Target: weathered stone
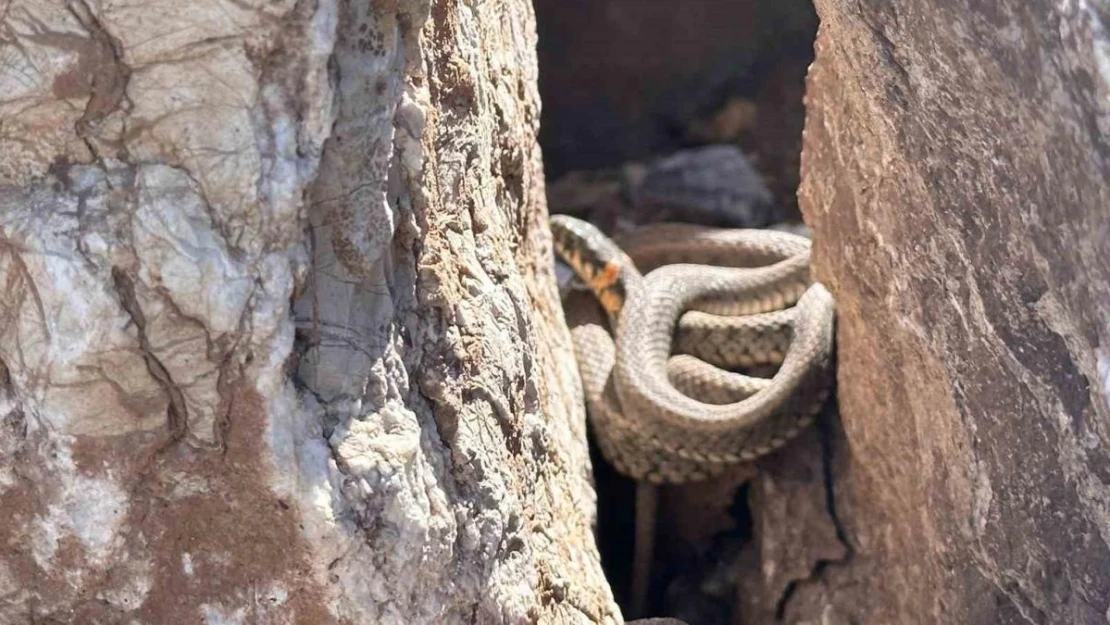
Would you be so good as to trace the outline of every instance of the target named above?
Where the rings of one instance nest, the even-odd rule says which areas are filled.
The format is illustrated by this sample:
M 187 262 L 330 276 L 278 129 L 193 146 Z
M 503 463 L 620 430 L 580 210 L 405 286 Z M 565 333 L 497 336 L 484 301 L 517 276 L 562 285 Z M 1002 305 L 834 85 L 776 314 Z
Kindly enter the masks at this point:
M 829 508 L 829 495 L 827 487 L 826 447 L 829 443 L 821 441 L 825 428 L 812 427 L 778 452 L 760 460 L 758 473 L 750 486 L 750 498 L 756 566 L 743 568 L 739 574 L 736 623 L 756 625 L 773 621 L 780 606 L 798 587 L 807 583 L 828 565 L 842 562 L 849 556 L 847 547 L 841 540 L 833 513 Z
M 772 220 L 771 194 L 742 151 L 733 145 L 714 145 L 706 147 L 682 150 L 641 166 L 626 168 L 629 180 L 629 195 L 633 205 L 652 206 L 681 210 L 692 215 L 687 221 L 707 222 L 730 227 L 763 227 Z
M 132 3 L 16 0 L 0 12 L 0 405 L 0 623 L 305 623 L 616 623 L 621 619 L 603 577 L 592 533 L 594 510 L 581 392 L 554 281 L 539 151 L 534 20 L 529 4 L 520 0 L 463 6 L 437 0 Z
M 984 3 L 956 0 L 868 2 L 817 0 L 821 26 L 808 84 L 801 206 L 814 235 L 816 276 L 832 288 L 838 301 L 839 401 L 846 441 L 834 462 L 836 506 L 854 553 L 845 565 L 826 568 L 818 582 L 799 587 L 784 611 L 789 623 L 822 622 L 822 613 L 852 623 L 1105 623 L 1110 621 L 1110 179 L 1110 44 L 1105 3 L 1029 1 Z

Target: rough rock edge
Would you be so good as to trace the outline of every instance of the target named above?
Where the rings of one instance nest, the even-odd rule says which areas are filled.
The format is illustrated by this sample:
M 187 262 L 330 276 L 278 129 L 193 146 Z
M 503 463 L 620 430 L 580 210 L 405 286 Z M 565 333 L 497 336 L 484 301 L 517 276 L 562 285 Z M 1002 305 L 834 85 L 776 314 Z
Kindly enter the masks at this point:
M 8 519 L 0 528 L 6 545 L 21 545 L 0 560 L 0 621 L 47 619 L 106 622 L 127 618 L 163 622 L 196 616 L 208 622 L 614 622 L 619 618 L 600 572 L 590 530 L 594 508 L 576 377 L 554 365 L 571 362 L 554 291 L 535 136 L 537 109 L 532 15 L 521 2 L 473 13 L 413 2 L 372 5 L 403 47 L 406 76 L 395 113 L 384 115 L 389 174 L 370 179 L 389 188 L 398 236 L 378 264 L 364 241 L 354 246 L 375 274 L 347 276 L 327 258 L 327 242 L 305 245 L 300 200 L 343 105 L 328 66 L 349 4 L 288 2 L 256 11 L 237 5 L 113 6 L 99 13 L 87 4 L 22 6 L 3 15 L 19 47 L 8 47 L 8 71 L 54 71 L 17 94 L 18 109 L 4 108 L 2 258 L 3 378 L 0 493 Z M 314 385 L 296 359 L 316 346 L 305 340 L 295 353 L 287 301 L 304 286 L 310 255 L 315 263 L 305 299 L 346 310 L 356 331 L 394 315 L 390 327 L 354 337 L 369 342 L 385 333 L 382 357 L 352 369 L 349 348 L 316 362 L 351 376 L 340 402 Z M 350 290 L 320 293 L 323 273 Z M 56 106 L 60 98 L 88 102 L 83 110 Z M 309 221 L 326 211 L 314 196 Z M 427 56 L 420 48 L 420 33 L 434 41 Z M 504 356 L 475 362 L 476 352 Z M 413 388 L 405 372 L 422 371 Z M 57 65 L 34 63 L 56 53 Z
M 838 510 L 855 557 L 845 566 L 826 569 L 820 581 L 796 592 L 785 612 L 785 622 L 1014 623 L 1101 623 L 1110 620 L 1110 474 L 1107 470 L 1110 417 L 1103 365 L 1110 324 L 1107 218 L 1110 171 L 1106 16 L 1087 3 L 1032 2 L 973 6 L 961 1 L 870 3 L 818 0 L 822 23 L 809 79 L 801 205 L 815 236 L 817 277 L 830 285 L 839 300 L 839 390 L 848 454 L 835 460 L 834 483 Z

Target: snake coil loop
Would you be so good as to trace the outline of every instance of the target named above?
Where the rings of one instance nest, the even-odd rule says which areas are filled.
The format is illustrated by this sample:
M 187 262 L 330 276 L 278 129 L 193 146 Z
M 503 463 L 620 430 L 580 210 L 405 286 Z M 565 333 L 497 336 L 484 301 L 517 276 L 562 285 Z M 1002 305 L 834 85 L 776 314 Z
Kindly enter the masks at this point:
M 639 481 L 679 483 L 708 478 L 736 464 L 750 461 L 785 444 L 811 422 L 827 398 L 832 384 L 835 308 L 828 290 L 809 279 L 809 240 L 798 235 L 768 230 L 722 230 L 683 224 L 662 224 L 639 231 L 619 246 L 588 222 L 558 214 L 550 220 L 557 253 L 588 287 L 607 315 L 611 331 L 604 328 L 593 304 L 568 301 L 566 307 L 590 416 L 602 453 L 619 471 Z M 724 369 L 777 364 L 779 369 L 770 379 L 747 376 Z M 652 270 L 643 276 L 636 265 Z

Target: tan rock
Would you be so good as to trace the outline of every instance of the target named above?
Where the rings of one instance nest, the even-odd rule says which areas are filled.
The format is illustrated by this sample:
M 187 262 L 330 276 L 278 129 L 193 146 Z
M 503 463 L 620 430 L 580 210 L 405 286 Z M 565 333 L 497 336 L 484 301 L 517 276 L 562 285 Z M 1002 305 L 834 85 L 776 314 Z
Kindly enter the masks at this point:
M 0 623 L 616 623 L 620 618 L 600 568 L 592 531 L 595 507 L 578 382 L 553 275 L 537 135 L 535 24 L 525 1 L 461 6 L 442 2 L 91 3 L 26 0 L 0 10 L 0 86 L 0 372 Z

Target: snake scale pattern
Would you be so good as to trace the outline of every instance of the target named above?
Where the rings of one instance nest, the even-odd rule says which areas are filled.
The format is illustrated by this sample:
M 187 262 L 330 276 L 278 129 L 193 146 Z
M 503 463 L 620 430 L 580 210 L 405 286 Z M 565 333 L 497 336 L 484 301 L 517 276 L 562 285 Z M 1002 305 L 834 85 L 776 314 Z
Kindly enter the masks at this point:
M 831 294 L 809 276 L 810 241 L 804 236 L 771 230 L 717 229 L 685 224 L 662 224 L 641 229 L 616 243 L 590 223 L 565 215 L 554 215 L 550 220 L 557 254 L 588 287 L 597 303 L 571 297 L 564 301 L 586 397 L 588 411 L 602 453 L 621 472 L 644 483 L 680 483 L 708 479 L 737 464 L 751 461 L 780 447 L 810 424 L 828 396 L 833 380 L 835 306 Z M 764 378 L 732 373 L 728 368 L 778 366 L 772 378 Z M 599 302 L 607 320 L 596 311 Z

